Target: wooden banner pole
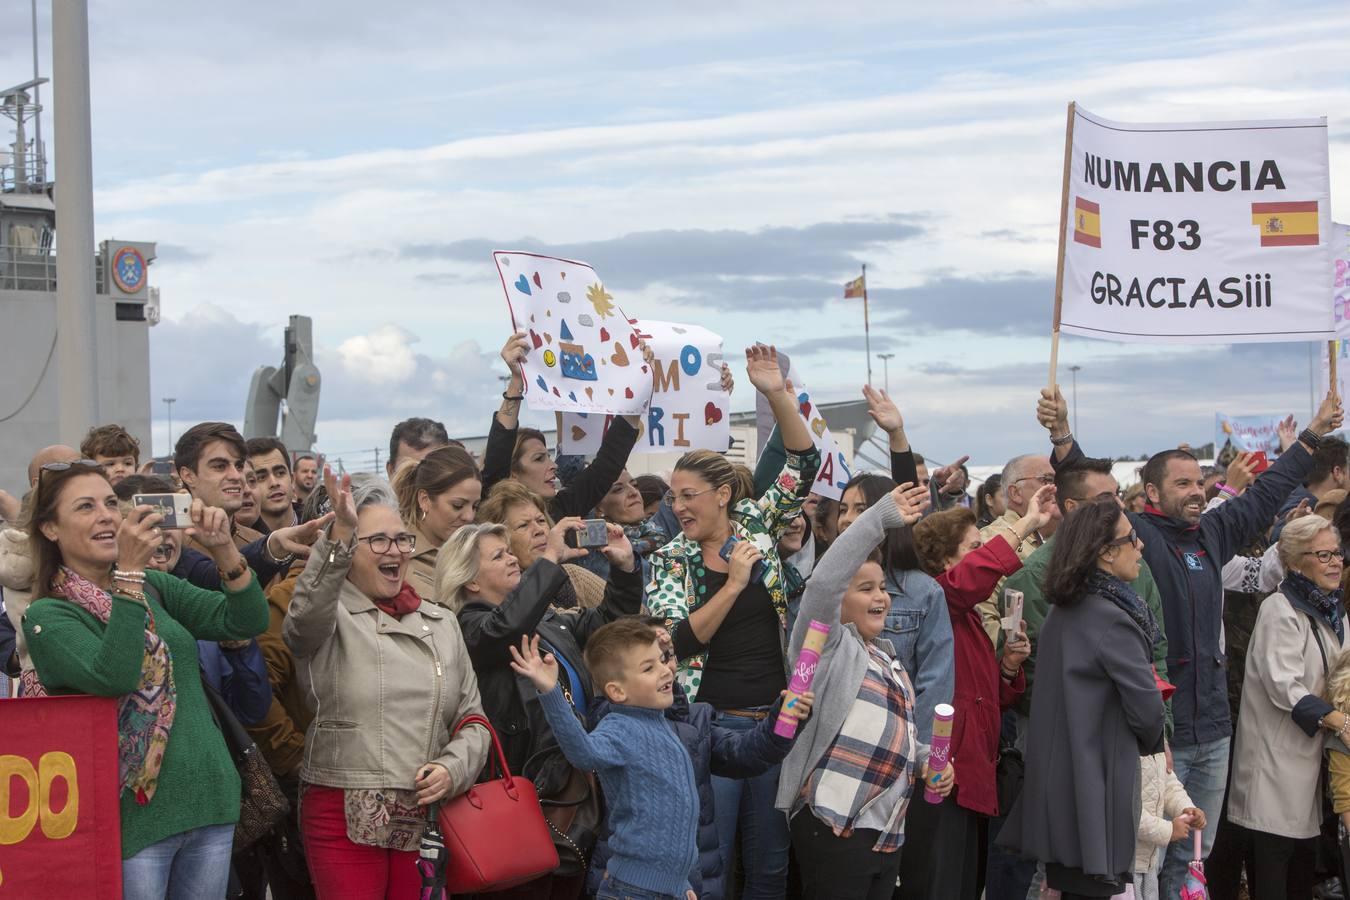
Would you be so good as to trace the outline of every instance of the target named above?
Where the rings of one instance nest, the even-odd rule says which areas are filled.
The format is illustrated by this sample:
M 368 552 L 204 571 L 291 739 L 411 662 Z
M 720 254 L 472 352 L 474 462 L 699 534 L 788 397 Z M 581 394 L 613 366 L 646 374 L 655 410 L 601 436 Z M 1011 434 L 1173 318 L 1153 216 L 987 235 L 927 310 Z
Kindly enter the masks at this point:
M 1337 367 L 1337 340 L 1330 340 L 1327 346 L 1329 370 L 1329 390 L 1334 396 L 1339 396 L 1339 391 Z
M 1076 103 L 1070 102 L 1067 109 L 1067 117 L 1061 201 L 1061 210 L 1052 328 L 1048 387 L 1053 391 L 1056 387 L 1061 314 L 1063 299 L 1063 287 L 1065 258 L 1069 211 L 1069 195 L 1072 154 L 1072 142 Z

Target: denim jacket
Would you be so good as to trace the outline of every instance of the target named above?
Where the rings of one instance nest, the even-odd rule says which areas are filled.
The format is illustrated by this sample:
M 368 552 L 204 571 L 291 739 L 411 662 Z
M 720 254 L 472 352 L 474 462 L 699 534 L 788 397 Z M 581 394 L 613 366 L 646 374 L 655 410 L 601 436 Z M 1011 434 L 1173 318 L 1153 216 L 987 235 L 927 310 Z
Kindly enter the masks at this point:
M 881 636 L 892 644 L 895 658 L 901 662 L 915 689 L 915 719 L 919 742 L 930 743 L 934 707 L 940 703 L 950 703 L 953 696 L 955 673 L 952 629 L 944 592 L 934 579 L 916 569 L 888 572 L 886 588 L 892 602 Z

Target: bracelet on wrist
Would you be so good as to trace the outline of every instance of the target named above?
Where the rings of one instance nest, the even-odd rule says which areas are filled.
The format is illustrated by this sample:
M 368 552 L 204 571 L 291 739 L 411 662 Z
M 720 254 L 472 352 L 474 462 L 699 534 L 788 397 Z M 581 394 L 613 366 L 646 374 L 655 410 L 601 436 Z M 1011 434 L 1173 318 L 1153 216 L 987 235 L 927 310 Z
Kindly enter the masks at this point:
M 524 397 L 523 395 L 510 395 L 505 391 L 503 391 L 501 396 L 504 401 L 517 402 L 523 401 Z
M 1309 428 L 1305 428 L 1300 434 L 1298 440 L 1306 445 L 1312 450 L 1317 450 L 1322 441 L 1322 436 L 1315 433 Z
M 235 580 L 243 576 L 250 569 L 246 559 L 240 556 L 235 567 L 227 571 L 222 567 L 218 566 L 218 570 L 222 579 L 222 583 L 227 583 Z
M 113 572 L 113 579 L 132 582 L 144 583 L 146 576 L 144 570 L 123 570 L 115 568 Z
M 1226 483 L 1221 482 L 1216 485 L 1216 490 L 1231 497 L 1235 498 L 1239 496 L 1239 492 Z
M 1050 439 L 1053 446 L 1059 447 L 1068 445 L 1072 443 L 1074 439 L 1072 431 L 1068 431 L 1062 436 L 1056 437 L 1052 434 Z

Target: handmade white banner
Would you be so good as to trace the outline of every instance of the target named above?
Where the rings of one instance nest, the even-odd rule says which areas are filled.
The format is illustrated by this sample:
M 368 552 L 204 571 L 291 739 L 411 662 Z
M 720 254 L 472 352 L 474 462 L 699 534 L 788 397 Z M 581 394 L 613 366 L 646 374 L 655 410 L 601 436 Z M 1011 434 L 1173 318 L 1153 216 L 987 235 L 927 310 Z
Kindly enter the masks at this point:
M 1231 416 L 1216 412 L 1215 459 L 1223 466 L 1239 453 L 1263 450 L 1271 460 L 1279 456 L 1280 452 L 1278 427 L 1284 416 L 1275 415 L 1247 416 Z
M 648 320 L 630 320 L 640 336 L 652 349 L 654 356 L 653 394 L 637 447 L 653 453 L 670 452 L 681 453 L 696 449 L 710 449 L 725 453 L 730 443 L 730 395 L 721 389 L 722 337 L 701 326 Z M 558 443 L 559 453 L 592 456 L 598 451 L 612 416 L 571 412 L 559 414 Z
M 839 500 L 851 476 L 849 464 L 832 435 L 823 415 L 812 401 L 804 383 L 794 365 L 789 368 L 788 376 L 797 400 L 799 413 L 806 422 L 821 456 L 821 465 L 811 491 L 832 500 Z
M 1332 314 L 1328 305 L 1330 221 L 1327 128 L 1325 119 L 1183 124 L 1128 124 L 1105 121 L 1076 108 L 1072 134 L 1063 293 L 1060 327 L 1065 332 L 1117 341 L 1196 342 L 1313 341 L 1333 337 Z
M 652 391 L 652 374 L 639 352 L 639 336 L 593 269 L 585 263 L 524 252 L 498 251 L 493 253 L 515 330 L 526 331 L 533 347 L 523 363 L 526 399 L 532 409 L 640 415 L 646 410 Z

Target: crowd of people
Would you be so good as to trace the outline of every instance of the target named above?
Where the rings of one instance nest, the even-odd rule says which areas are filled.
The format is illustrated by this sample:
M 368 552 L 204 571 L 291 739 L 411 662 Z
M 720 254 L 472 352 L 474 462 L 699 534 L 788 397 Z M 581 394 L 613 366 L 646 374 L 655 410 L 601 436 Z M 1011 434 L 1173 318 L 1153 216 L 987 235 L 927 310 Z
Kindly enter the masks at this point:
M 82 693 L 117 699 L 123 890 L 127 898 L 415 898 L 422 894 L 437 810 L 493 775 L 497 740 L 508 772 L 533 784 L 559 863 L 487 898 L 806 898 L 951 900 L 1179 896 L 1198 847 L 1213 898 L 1311 899 L 1316 882 L 1337 879 L 1336 817 L 1350 827 L 1350 657 L 1342 593 L 1350 520 L 1350 445 L 1339 438 L 1341 400 L 1329 394 L 1306 429 L 1284 422 L 1279 459 L 1261 474 L 1245 454 L 1209 473 L 1187 448 L 1161 450 L 1143 465 L 1137 487 L 1122 493 L 1109 460 L 1088 457 L 1072 433 L 1059 389 L 1042 390 L 1024 447 L 995 477 L 974 485 L 963 459 L 932 471 L 910 445 L 901 411 L 885 392 L 863 389 L 871 415 L 890 445 L 890 471 L 855 474 L 836 503 L 810 492 L 821 460 L 772 346 L 746 350 L 746 376 L 777 425 L 753 471 L 707 449 L 683 454 L 666 477 L 627 471 L 640 423 L 616 416 L 593 460 L 555 459 L 543 433 L 519 426 L 527 341 L 514 334 L 501 351 L 509 376 L 480 459 L 429 418 L 396 425 L 384 475 L 340 473 L 270 437 L 246 440 L 226 422 L 196 423 L 176 440 L 171 475 L 145 471 L 136 439 L 118 425 L 96 425 L 80 447 L 50 446 L 34 454 L 22 502 L 0 495 L 0 652 L 23 697 Z M 788 690 L 797 658 L 819 651 L 809 691 Z M 184 494 L 185 522 L 137 496 Z M 242 770 L 239 738 L 256 745 L 271 775 Z

